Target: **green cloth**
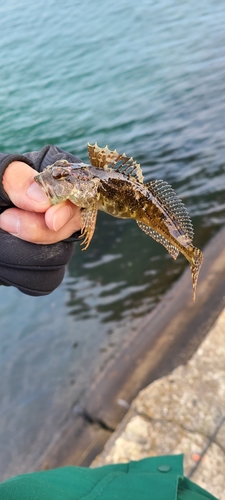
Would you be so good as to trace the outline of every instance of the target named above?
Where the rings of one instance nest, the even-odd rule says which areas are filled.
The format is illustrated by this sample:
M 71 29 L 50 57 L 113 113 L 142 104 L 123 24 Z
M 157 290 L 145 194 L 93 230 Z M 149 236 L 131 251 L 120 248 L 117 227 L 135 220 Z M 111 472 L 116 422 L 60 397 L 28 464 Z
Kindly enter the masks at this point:
M 138 461 L 132 461 L 126 464 L 114 464 L 92 469 L 73 466 L 21 475 L 11 478 L 0 484 L 0 500 L 124 500 L 202 500 L 206 499 L 217 500 L 213 496 L 183 476 L 183 456 L 179 455 L 148 458 Z

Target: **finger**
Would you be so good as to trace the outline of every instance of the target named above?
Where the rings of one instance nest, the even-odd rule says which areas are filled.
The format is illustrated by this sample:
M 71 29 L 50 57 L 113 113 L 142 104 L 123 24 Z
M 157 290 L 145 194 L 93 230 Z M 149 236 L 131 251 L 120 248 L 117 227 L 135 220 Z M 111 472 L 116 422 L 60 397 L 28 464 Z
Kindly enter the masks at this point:
M 3 186 L 10 199 L 14 205 L 22 209 L 31 211 L 42 212 L 46 211 L 51 205 L 51 203 L 41 188 L 34 182 L 34 178 L 37 174 L 37 172 L 24 162 L 14 161 L 9 165 L 5 171 L 3 178 Z
M 1 214 L 0 219 L 0 228 L 19 238 L 32 243 L 45 244 L 52 244 L 70 237 L 72 234 L 80 229 L 80 219 L 79 214 L 74 216 L 57 231 L 49 229 L 45 221 L 45 213 L 38 213 L 21 210 L 17 208 L 10 208 Z
M 68 200 L 65 202 L 63 202 L 57 205 L 52 206 L 46 211 L 45 216 L 45 221 L 48 228 L 52 230 L 57 231 L 60 229 L 68 222 L 73 218 L 77 218 L 77 222 L 79 223 L 79 230 L 81 226 L 80 209 Z

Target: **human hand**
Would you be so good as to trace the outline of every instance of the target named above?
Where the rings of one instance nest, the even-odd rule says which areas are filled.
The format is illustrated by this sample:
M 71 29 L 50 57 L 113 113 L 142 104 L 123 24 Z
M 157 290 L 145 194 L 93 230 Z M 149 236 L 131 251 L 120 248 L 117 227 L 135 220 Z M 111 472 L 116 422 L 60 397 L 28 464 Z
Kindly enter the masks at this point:
M 81 228 L 80 209 L 70 201 L 62 202 L 56 205 L 52 205 L 45 194 L 39 186 L 35 183 L 34 178 L 37 172 L 25 163 L 18 161 L 14 161 L 6 168 L 3 178 L 3 187 L 12 202 L 15 206 L 4 211 L 0 216 L 0 228 L 19 238 L 33 243 L 42 244 L 49 244 L 58 242 L 69 237 Z

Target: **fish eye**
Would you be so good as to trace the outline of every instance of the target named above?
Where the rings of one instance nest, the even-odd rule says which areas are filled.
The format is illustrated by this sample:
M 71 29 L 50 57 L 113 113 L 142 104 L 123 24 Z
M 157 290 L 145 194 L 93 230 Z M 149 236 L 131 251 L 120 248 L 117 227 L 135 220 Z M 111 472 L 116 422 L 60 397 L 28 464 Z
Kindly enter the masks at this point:
M 61 167 L 54 167 L 52 170 L 52 177 L 55 179 L 59 180 L 64 179 L 69 175 L 69 171 L 65 168 Z

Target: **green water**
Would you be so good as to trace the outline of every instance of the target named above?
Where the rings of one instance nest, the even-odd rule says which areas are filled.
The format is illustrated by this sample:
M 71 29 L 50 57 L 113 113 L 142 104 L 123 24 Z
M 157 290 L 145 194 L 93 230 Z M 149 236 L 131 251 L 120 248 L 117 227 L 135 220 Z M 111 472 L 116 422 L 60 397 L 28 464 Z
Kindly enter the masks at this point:
M 224 223 L 225 149 L 225 7 L 223 2 L 170 1 L 122 0 L 113 2 L 56 0 L 34 2 L 9 0 L 0 4 L 0 115 L 0 150 L 4 152 L 24 152 L 39 149 L 50 142 L 87 160 L 86 142 L 96 142 L 133 156 L 142 166 L 146 181 L 161 177 L 171 184 L 188 207 L 195 229 L 195 244 L 201 248 Z M 0 287 L 1 341 L 0 347 L 1 405 L 0 434 L 0 477 L 23 469 L 23 457 L 40 455 L 94 377 L 143 315 L 150 311 L 186 267 L 185 259 L 180 256 L 176 264 L 162 247 L 142 233 L 135 223 L 114 219 L 104 214 L 99 214 L 96 232 L 88 252 L 81 252 L 78 245 L 63 283 L 50 297 L 33 298 L 24 296 L 14 289 Z M 13 437 L 13 451 L 9 444 Z

